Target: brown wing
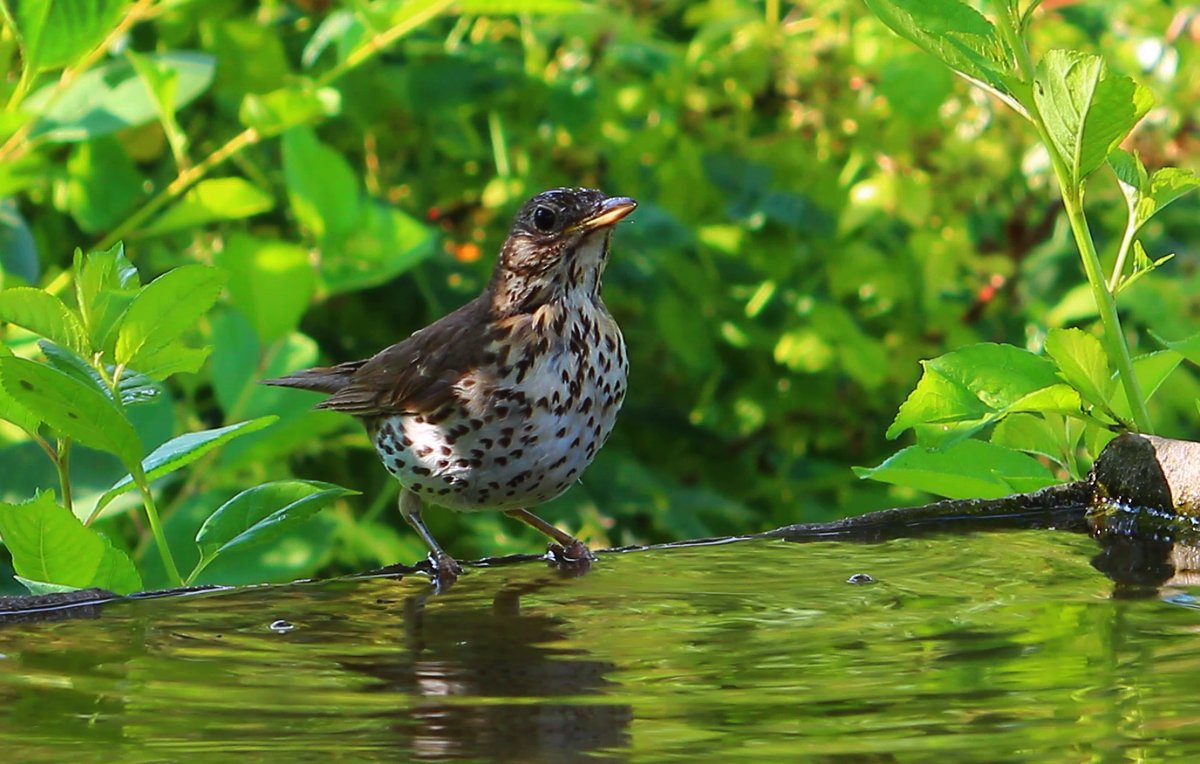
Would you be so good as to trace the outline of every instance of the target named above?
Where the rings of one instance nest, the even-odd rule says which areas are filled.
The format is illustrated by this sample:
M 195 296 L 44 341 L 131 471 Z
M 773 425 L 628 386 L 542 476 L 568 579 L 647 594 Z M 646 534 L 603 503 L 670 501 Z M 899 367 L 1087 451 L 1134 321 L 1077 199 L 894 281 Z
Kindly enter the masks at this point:
M 487 302 L 480 297 L 456 311 L 359 364 L 345 385 L 315 407 L 365 417 L 401 413 L 432 413 L 452 400 L 454 386 L 465 373 L 479 365 L 488 339 L 484 336 L 488 325 Z

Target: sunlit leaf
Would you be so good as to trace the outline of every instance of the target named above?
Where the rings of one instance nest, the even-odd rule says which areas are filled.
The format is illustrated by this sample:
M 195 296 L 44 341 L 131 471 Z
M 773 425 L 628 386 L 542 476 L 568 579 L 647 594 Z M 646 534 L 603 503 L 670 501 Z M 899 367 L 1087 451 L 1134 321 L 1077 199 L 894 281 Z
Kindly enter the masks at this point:
M 112 399 L 113 394 L 99 372 L 83 358 L 67 349 L 43 339 L 38 344 L 51 366 L 93 387 Z M 161 393 L 161 387 L 151 378 L 144 374 L 126 369 L 122 373 L 117 383 L 117 391 L 124 406 L 143 404 L 155 400 Z M 110 376 L 116 373 L 115 367 L 109 366 L 105 370 Z
M 245 490 L 227 502 L 209 517 L 197 533 L 196 540 L 203 558 L 210 558 L 235 547 L 266 542 L 275 538 L 290 526 L 308 519 L 336 499 L 358 493 L 333 484 L 314 481 L 288 480 L 269 483 Z
M 306 85 L 296 85 L 283 88 L 264 94 L 248 94 L 243 101 L 239 110 L 239 119 L 243 125 L 254 129 L 264 137 L 275 136 L 297 126 L 306 125 L 337 114 L 340 110 L 340 93 L 330 88 L 314 89 Z
M 230 177 L 203 180 L 184 195 L 182 199 L 138 233 L 143 236 L 153 236 L 180 230 L 197 228 L 215 221 L 241 219 L 268 211 L 274 207 L 274 197 L 242 178 Z
M 151 481 L 167 475 L 192 463 L 203 456 L 237 437 L 262 429 L 277 421 L 278 417 L 268 416 L 213 429 L 188 433 L 175 437 L 159 446 L 142 460 L 142 467 L 147 479 Z M 119 495 L 136 487 L 131 475 L 125 475 L 98 499 L 93 514 L 97 514 Z
M 1143 399 L 1149 401 L 1161 386 L 1182 361 L 1185 356 L 1173 349 L 1169 349 L 1140 356 L 1133 360 L 1134 371 L 1138 381 Z M 1115 388 L 1110 400 L 1110 408 L 1128 422 L 1132 417 L 1124 386 L 1119 384 Z
M 74 258 L 74 280 L 77 303 L 93 347 L 108 351 L 115 340 L 115 330 L 126 309 L 141 285 L 137 270 L 124 254 L 123 245 L 119 243 L 106 251 L 84 254 L 77 248 Z
M 93 448 L 113 453 L 127 466 L 138 463 L 142 454 L 142 447 L 136 432 L 112 399 L 92 386 L 50 366 L 15 357 L 0 357 L 0 379 L 9 395 L 21 405 L 35 412 L 51 427 L 63 435 Z
M 15 18 L 21 36 L 26 65 L 32 72 L 68 66 L 84 56 L 99 44 L 119 20 L 128 0 L 24 0 L 16 3 Z
M 358 181 L 352 169 L 341 155 L 319 141 L 313 131 L 306 127 L 294 127 L 284 134 L 282 142 L 283 165 L 289 200 L 298 220 L 320 240 L 340 242 L 359 224 L 362 214 Z
M 224 284 L 225 275 L 217 269 L 197 264 L 180 266 L 165 273 L 142 289 L 134 298 L 121 322 L 116 345 L 116 359 L 118 363 L 138 367 L 138 361 L 167 346 L 209 310 L 215 302 Z
M 325 290 L 332 294 L 358 290 L 388 282 L 411 269 L 434 254 L 437 237 L 430 227 L 402 211 L 388 205 L 372 201 L 364 204 L 361 223 L 350 234 L 340 249 L 321 257 L 319 274 Z
M 152 96 L 128 60 L 113 60 L 88 70 L 69 84 L 61 95 L 54 97 L 54 85 L 50 84 L 30 96 L 24 104 L 25 108 L 39 115 L 39 119 L 30 136 L 51 142 L 80 142 L 128 128 L 144 125 L 156 119 L 157 109 Z M 174 51 L 145 55 L 178 73 L 177 108 L 186 106 L 208 88 L 212 80 L 215 63 L 211 56 L 199 52 Z
M 1057 363 L 1064 377 L 1092 406 L 1105 406 L 1112 391 L 1113 382 L 1106 354 L 1098 338 L 1076 328 L 1049 330 L 1045 344 L 1046 353 Z
M 233 303 L 253 324 L 261 341 L 267 344 L 295 329 L 308 306 L 315 287 L 315 273 L 306 249 L 290 242 L 273 239 L 263 239 L 236 232 L 229 237 L 218 262 L 229 274 L 229 290 Z
M 949 498 L 997 498 L 1017 492 L 1033 491 L 1059 482 L 1043 464 L 1022 452 L 984 441 L 969 439 L 957 443 L 943 450 L 929 450 L 915 445 L 901 450 L 874 468 L 853 468 L 859 477 L 908 487 Z
M 1062 50 L 1050 50 L 1039 64 L 1034 86 L 1034 98 L 1052 142 L 1067 163 L 1073 185 L 1078 185 L 1095 170 L 1149 109 L 1153 101 L 1150 92 L 1127 77 L 1109 74 L 1102 58 L 1093 54 Z
M 28 408 L 20 403 L 7 392 L 3 382 L 3 367 L 0 363 L 0 418 L 16 425 L 28 433 L 36 433 L 41 421 L 33 409 Z M 0 342 L 0 360 L 13 357 L 12 351 L 4 344 Z
M 52 493 L 45 492 L 22 504 L 0 503 L 0 536 L 12 557 L 14 569 L 19 576 L 35 581 L 75 588 L 103 588 L 119 594 L 128 594 L 142 589 L 141 579 L 128 555 L 114 547 L 108 539 L 93 529 L 85 527 L 73 513 L 57 504 Z
M 89 351 L 89 345 L 84 328 L 78 319 L 59 298 L 43 290 L 31 287 L 17 287 L 0 291 L 0 321 L 14 324 L 82 354 Z

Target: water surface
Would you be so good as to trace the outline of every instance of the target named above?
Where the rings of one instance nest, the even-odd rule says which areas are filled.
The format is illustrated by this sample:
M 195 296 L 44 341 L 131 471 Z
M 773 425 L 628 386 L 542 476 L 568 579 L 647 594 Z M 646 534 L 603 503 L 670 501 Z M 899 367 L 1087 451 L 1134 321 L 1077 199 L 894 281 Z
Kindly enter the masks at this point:
M 1200 751 L 1200 617 L 1187 584 L 1147 585 L 1114 598 L 1115 583 L 1092 565 L 1097 543 L 1078 534 L 1030 531 L 895 540 L 877 544 L 765 541 L 605 555 L 587 575 L 569 576 L 537 562 L 474 570 L 436 597 L 419 577 L 311 583 L 110 604 L 63 620 L 0 625 L 0 744 L 8 761 L 155 761 L 220 759 L 506 761 L 758 761 L 771 760 L 872 761 L 1193 759 Z

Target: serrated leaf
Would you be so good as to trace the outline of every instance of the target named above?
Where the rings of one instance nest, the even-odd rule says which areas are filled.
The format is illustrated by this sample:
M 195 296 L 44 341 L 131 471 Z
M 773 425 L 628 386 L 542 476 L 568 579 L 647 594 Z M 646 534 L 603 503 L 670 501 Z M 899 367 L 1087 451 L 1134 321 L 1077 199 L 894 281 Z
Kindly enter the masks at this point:
M 215 303 L 224 284 L 225 275 L 217 269 L 197 264 L 179 267 L 167 272 L 146 286 L 136 295 L 126 312 L 119 329 L 115 355 L 118 363 L 139 368 L 138 361 L 146 358 L 166 347 L 186 330 L 194 325 Z
M 44 340 L 37 343 L 51 366 L 90 386 L 110 398 L 115 397 L 100 373 L 83 358 L 65 348 Z M 130 370 L 124 370 L 117 384 L 118 393 L 123 405 L 136 405 L 153 401 L 161 394 L 161 388 L 154 380 L 143 374 Z M 110 375 L 115 373 L 115 367 L 108 366 L 106 370 Z
M 1106 406 L 1112 391 L 1113 382 L 1106 354 L 1099 339 L 1077 328 L 1049 330 L 1045 344 L 1045 351 L 1057 364 L 1063 376 L 1080 394 L 1092 406 Z
M 107 251 L 84 254 L 78 248 L 75 253 L 73 267 L 76 298 L 82 318 L 93 348 L 110 352 L 115 339 L 115 330 L 129 304 L 141 286 L 137 270 L 124 254 L 123 244 L 118 243 Z
M 311 128 L 300 126 L 289 129 L 283 136 L 282 145 L 283 164 L 289 200 L 298 220 L 325 244 L 342 242 L 358 226 L 363 214 L 357 177 L 342 155 L 320 142 Z
M 239 436 L 260 430 L 277 421 L 278 417 L 267 416 L 218 428 L 180 435 L 162 444 L 142 460 L 142 467 L 148 481 L 153 481 L 195 462 L 199 458 Z M 127 475 L 118 481 L 99 498 L 91 516 L 96 516 L 116 497 L 136 487 L 132 475 Z
M 1069 446 L 1066 434 L 1061 425 L 1063 421 L 1061 417 L 1052 417 L 1059 425 L 1057 430 L 1045 416 L 1034 414 L 1017 413 L 1007 417 L 998 423 L 991 433 L 990 442 L 996 445 L 1044 457 L 1062 465 L 1065 454 Z
M 61 94 L 56 95 L 56 85 L 52 83 L 37 91 L 26 100 L 22 107 L 40 117 L 29 136 L 47 142 L 80 142 L 129 128 L 141 126 L 155 120 L 158 113 L 153 97 L 128 60 L 114 60 L 88 70 L 70 83 Z M 147 58 L 178 73 L 176 108 L 183 108 L 207 89 L 213 78 L 215 60 L 209 54 L 187 51 L 173 51 L 164 53 L 145 54 Z
M 9 395 L 22 406 L 36 412 L 48 425 L 63 435 L 88 446 L 114 454 L 130 469 L 141 460 L 142 446 L 135 430 L 109 397 L 87 384 L 50 366 L 15 357 L 0 358 L 0 379 Z
M 912 488 L 948 498 L 997 498 L 1017 492 L 1033 491 L 1059 482 L 1043 464 L 1022 452 L 991 443 L 969 439 L 954 444 L 943 450 L 929 450 L 916 446 L 907 447 L 873 468 L 854 467 L 854 471 L 860 477 Z
M 216 221 L 242 219 L 271 210 L 274 206 L 274 198 L 248 181 L 235 177 L 203 180 L 191 189 L 182 199 L 148 226 L 137 233 L 141 236 L 154 236 L 181 230 L 197 228 Z
M 203 558 L 210 559 L 233 548 L 269 541 L 277 537 L 291 525 L 308 519 L 334 500 L 357 492 L 332 484 L 313 481 L 288 480 L 269 483 L 245 490 L 224 504 L 206 520 L 195 537 Z
M 1030 405 L 1030 394 L 1061 384 L 1054 365 L 1048 360 L 1015 346 L 982 343 L 960 349 L 923 363 L 924 372 L 916 388 L 904 403 L 886 434 L 889 439 L 919 425 L 932 425 L 918 430 L 922 444 L 943 447 L 968 436 L 999 419 L 1015 405 Z M 1051 391 L 1051 396 L 1055 406 L 1063 404 L 1059 391 Z
M 18 287 L 0 291 L 0 321 L 14 324 L 82 354 L 91 352 L 85 329 L 78 319 L 59 298 L 43 290 L 31 287 Z
M 40 582 L 76 588 L 100 587 L 123 595 L 141 589 L 141 579 L 128 555 L 114 547 L 108 539 L 93 529 L 85 527 L 73 513 L 57 504 L 52 493 L 44 492 L 21 504 L 0 503 L 0 536 L 12 556 L 14 570 L 21 577 Z
M 1170 204 L 1200 186 L 1200 177 L 1190 170 L 1172 167 L 1156 170 L 1150 177 L 1146 193 L 1137 205 L 1135 219 L 1138 229 L 1153 216 Z
M 1012 95 L 1011 79 L 1008 75 L 1003 46 L 993 25 L 980 13 L 965 3 L 954 0 L 866 0 L 866 4 L 875 15 L 895 32 L 936 57 L 955 70 L 1002 93 Z
M 191 348 L 178 343 L 172 343 L 149 354 L 143 354 L 138 361 L 138 371 L 154 380 L 162 381 L 176 373 L 197 373 L 204 365 L 212 351 L 210 346 Z
M 1100 56 L 1075 51 L 1050 50 L 1039 64 L 1033 90 L 1034 99 L 1052 143 L 1067 164 L 1073 185 L 1078 186 L 1097 168 L 1151 107 L 1153 98 L 1148 90 L 1127 77 L 1110 74 Z

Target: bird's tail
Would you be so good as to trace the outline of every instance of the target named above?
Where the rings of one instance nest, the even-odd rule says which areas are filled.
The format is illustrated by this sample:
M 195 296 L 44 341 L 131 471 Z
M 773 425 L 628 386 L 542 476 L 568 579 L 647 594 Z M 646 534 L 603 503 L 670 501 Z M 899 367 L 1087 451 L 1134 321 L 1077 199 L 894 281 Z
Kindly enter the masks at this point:
M 364 361 L 352 361 L 329 367 L 319 367 L 302 370 L 281 377 L 263 380 L 262 384 L 273 386 L 288 387 L 332 394 L 336 393 L 347 386 L 358 369 L 363 365 Z

